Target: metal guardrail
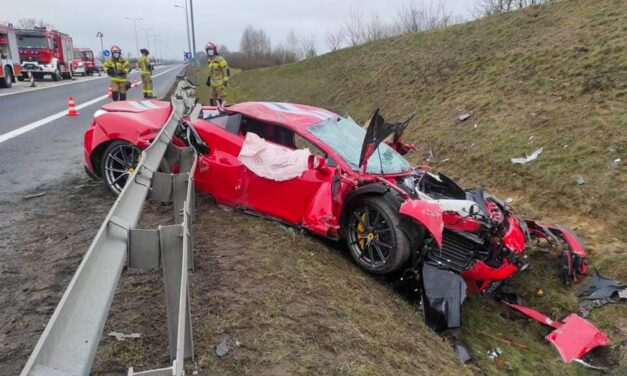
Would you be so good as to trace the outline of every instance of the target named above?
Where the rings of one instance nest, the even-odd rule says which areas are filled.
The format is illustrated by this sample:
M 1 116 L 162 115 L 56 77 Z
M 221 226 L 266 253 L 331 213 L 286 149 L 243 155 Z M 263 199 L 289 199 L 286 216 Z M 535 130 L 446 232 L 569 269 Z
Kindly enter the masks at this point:
M 188 293 L 188 271 L 193 269 L 192 234 L 192 225 L 194 214 L 194 193 L 193 174 L 196 164 L 196 153 L 192 147 L 178 148 L 171 141 L 179 120 L 187 116 L 197 116 L 201 107 L 194 107 L 196 101 L 195 88 L 187 80 L 180 80 L 172 99 L 172 112 L 166 124 L 149 147 L 143 151 L 141 160 L 106 217 L 66 290 L 20 375 L 47 375 L 60 376 L 89 374 L 121 273 L 126 263 L 131 267 L 163 269 L 171 366 L 155 370 L 136 372 L 131 367 L 127 375 L 172 376 L 184 375 L 184 359 L 193 357 L 193 345 L 190 308 Z M 173 203 L 175 224 L 162 226 L 157 229 L 136 229 L 142 209 L 147 198 Z M 180 168 L 177 174 L 157 172 L 164 161 L 168 165 L 178 164 Z

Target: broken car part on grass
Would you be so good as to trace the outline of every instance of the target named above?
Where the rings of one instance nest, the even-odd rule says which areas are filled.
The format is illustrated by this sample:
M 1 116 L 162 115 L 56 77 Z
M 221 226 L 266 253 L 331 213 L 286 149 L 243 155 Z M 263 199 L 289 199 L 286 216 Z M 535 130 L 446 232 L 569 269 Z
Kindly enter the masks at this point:
M 579 305 L 579 311 L 583 317 L 588 317 L 593 309 L 609 304 L 618 303 L 622 301 L 627 301 L 627 285 L 615 280 L 601 276 L 599 273 L 595 273 L 587 287 L 577 295 L 583 299 L 584 299 Z
M 518 304 L 510 303 L 502 299 L 503 303 L 542 324 L 555 329 L 545 337 L 547 341 L 551 342 L 558 351 L 564 362 L 569 363 L 576 359 L 581 359 L 585 355 L 595 348 L 601 346 L 608 346 L 610 342 L 607 336 L 595 326 L 591 323 L 575 314 L 568 315 L 562 322 L 554 320 L 543 314 L 533 309 Z

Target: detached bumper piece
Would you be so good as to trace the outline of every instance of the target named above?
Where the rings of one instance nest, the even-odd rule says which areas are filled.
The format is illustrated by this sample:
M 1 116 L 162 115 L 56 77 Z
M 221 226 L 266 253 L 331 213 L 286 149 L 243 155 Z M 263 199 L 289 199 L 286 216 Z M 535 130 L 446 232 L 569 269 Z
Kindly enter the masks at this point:
M 562 246 L 561 259 L 564 281 L 567 286 L 573 283 L 579 282 L 579 277 L 587 274 L 588 269 L 587 264 L 587 256 L 582 241 L 568 227 L 561 225 L 544 225 L 531 221 L 526 222 L 528 228 L 529 234 L 537 238 L 545 239 L 550 243 Z
M 608 346 L 610 342 L 607 336 L 593 324 L 575 314 L 572 314 L 565 318 L 562 322 L 554 320 L 543 314 L 528 307 L 515 304 L 503 300 L 504 304 L 545 325 L 555 329 L 545 337 L 558 351 L 564 362 L 569 363 L 573 361 L 579 361 L 586 354 L 599 346 Z
M 425 323 L 438 333 L 447 329 L 457 328 L 461 326 L 461 306 L 466 296 L 466 285 L 463 279 L 459 274 L 446 270 L 441 269 L 427 262 L 422 266 L 422 301 Z

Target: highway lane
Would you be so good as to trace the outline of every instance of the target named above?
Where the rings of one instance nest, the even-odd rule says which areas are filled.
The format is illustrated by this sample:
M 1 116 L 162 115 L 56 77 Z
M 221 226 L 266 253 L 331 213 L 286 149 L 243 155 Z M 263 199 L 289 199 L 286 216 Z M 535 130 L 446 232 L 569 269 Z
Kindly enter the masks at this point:
M 21 198 L 27 192 L 52 182 L 66 180 L 74 175 L 83 173 L 83 158 L 82 135 L 92 121 L 93 113 L 110 99 L 97 99 L 107 94 L 109 80 L 104 77 L 100 79 L 93 79 L 55 87 L 0 96 L 0 201 L 13 201 Z M 176 76 L 183 70 L 183 65 L 161 67 L 154 74 L 155 96 L 164 96 L 175 80 Z M 62 116 L 27 132 L 8 139 L 6 135 L 11 136 L 11 132 L 30 125 L 40 125 L 42 119 L 67 111 L 68 95 L 74 96 L 77 105 L 91 101 L 96 102 L 79 110 L 80 115 L 76 117 Z M 128 99 L 142 99 L 141 85 L 128 91 Z M 140 76 L 136 71 L 130 75 L 131 81 Z

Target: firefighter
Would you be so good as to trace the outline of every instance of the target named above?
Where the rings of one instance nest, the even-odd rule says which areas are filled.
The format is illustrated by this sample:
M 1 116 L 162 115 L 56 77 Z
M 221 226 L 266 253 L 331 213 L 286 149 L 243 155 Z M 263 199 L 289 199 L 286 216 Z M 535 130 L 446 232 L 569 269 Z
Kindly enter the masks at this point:
M 149 53 L 148 49 L 144 48 L 140 50 L 142 56 L 138 60 L 139 67 L 141 71 L 141 75 L 143 88 L 143 94 L 144 98 L 154 98 L 153 93 L 152 76 L 153 66 L 149 57 Z
M 219 55 L 217 47 L 214 43 L 208 42 L 205 49 L 208 56 L 209 73 L 206 84 L 211 88 L 211 92 L 210 105 L 214 106 L 223 104 L 226 93 L 226 89 L 230 76 L 230 70 L 227 62 L 225 58 Z
M 111 47 L 111 58 L 106 60 L 103 66 L 103 70 L 111 77 L 112 97 L 113 101 L 122 101 L 126 100 L 126 93 L 128 86 L 128 80 L 127 76 L 130 70 L 130 65 L 128 61 L 122 57 L 122 52 L 120 47 L 115 45 Z

